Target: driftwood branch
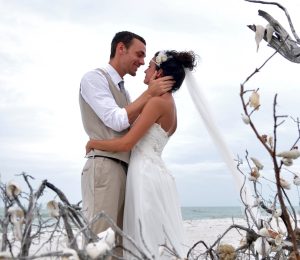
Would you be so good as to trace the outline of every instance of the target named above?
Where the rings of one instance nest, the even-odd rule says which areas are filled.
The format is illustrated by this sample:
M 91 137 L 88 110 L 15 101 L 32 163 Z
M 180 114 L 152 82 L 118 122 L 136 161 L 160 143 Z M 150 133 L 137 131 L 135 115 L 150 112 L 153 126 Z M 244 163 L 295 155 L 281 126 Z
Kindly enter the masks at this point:
M 271 40 L 268 44 L 270 47 L 278 51 L 283 57 L 292 62 L 296 63 L 300 63 L 300 41 L 297 34 L 296 33 L 290 19 L 290 26 L 292 29 L 294 36 L 296 40 L 292 38 L 283 26 L 275 19 L 269 14 L 263 10 L 259 10 L 258 12 L 259 16 L 260 16 L 267 20 L 272 27 L 274 28 L 274 32 Z M 255 32 L 256 30 L 256 26 L 254 25 L 248 25 L 249 28 Z M 267 43 L 267 37 L 265 33 L 264 38 L 264 39 Z M 251 2 L 255 2 L 257 3 L 258 1 L 254 1 L 244 0 L 247 1 Z

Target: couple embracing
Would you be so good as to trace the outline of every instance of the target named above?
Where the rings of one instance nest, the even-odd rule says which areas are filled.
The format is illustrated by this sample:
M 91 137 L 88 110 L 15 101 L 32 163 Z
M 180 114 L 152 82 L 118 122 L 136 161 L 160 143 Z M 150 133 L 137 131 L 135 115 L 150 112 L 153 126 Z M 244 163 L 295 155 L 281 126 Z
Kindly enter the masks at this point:
M 159 246 L 165 244 L 174 249 L 182 258 L 184 253 L 183 242 L 183 227 L 178 196 L 174 179 L 162 161 L 161 154 L 171 135 L 176 131 L 177 123 L 176 108 L 172 93 L 179 89 L 185 77 L 186 70 L 193 70 L 196 64 L 194 52 L 161 51 L 156 53 L 150 61 L 145 73 L 144 83 L 149 87 L 134 102 L 130 102 L 129 94 L 124 88 L 123 77 L 127 74 L 135 76 L 138 68 L 143 65 L 146 54 L 146 41 L 140 36 L 126 30 L 115 34 L 111 44 L 111 51 L 109 64 L 105 68 L 92 70 L 83 76 L 80 86 L 80 105 L 83 125 L 90 139 L 86 146 L 86 153 L 87 161 L 82 172 L 82 186 L 83 210 L 90 221 L 98 212 L 103 211 L 110 216 L 125 233 L 135 240 L 137 244 L 150 258 L 153 253 L 155 259 L 170 258 L 168 254 L 159 255 Z M 93 232 L 97 234 L 107 229 L 110 225 L 105 219 L 101 219 L 92 225 Z M 123 241 L 123 246 L 134 253 L 138 254 L 128 241 Z M 129 259 L 135 258 L 124 253 L 124 258 Z

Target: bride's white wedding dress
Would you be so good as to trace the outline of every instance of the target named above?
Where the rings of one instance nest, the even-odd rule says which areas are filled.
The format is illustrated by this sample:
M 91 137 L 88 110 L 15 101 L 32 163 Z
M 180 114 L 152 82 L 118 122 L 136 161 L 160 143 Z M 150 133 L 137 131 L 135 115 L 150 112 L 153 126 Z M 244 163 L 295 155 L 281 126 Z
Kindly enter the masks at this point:
M 180 256 L 184 256 L 183 243 L 183 225 L 179 201 L 174 178 L 167 169 L 161 157 L 162 152 L 169 139 L 168 133 L 163 130 L 159 124 L 155 123 L 149 130 L 145 136 L 138 142 L 132 151 L 127 177 L 124 219 L 124 232 L 134 239 L 137 244 L 146 254 L 150 259 L 153 254 L 156 259 L 169 259 L 170 255 L 165 251 L 161 257 L 159 251 L 159 246 L 166 243 L 171 249 L 173 246 Z M 124 246 L 140 256 L 130 242 L 124 238 Z M 126 259 L 134 259 L 133 255 L 129 256 L 125 251 L 124 255 Z M 140 221 L 142 230 L 140 230 L 139 220 Z

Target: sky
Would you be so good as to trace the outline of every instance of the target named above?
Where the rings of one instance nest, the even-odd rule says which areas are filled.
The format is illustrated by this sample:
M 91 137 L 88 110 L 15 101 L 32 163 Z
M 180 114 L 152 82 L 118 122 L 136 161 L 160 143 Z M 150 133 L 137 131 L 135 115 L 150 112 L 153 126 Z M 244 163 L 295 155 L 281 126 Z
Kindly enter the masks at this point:
M 82 127 L 78 99 L 80 78 L 88 71 L 108 64 L 111 40 L 116 32 L 124 30 L 132 31 L 144 37 L 147 42 L 147 55 L 144 66 L 139 69 L 136 77 L 125 76 L 125 84 L 134 100 L 147 88 L 143 83 L 145 68 L 155 52 L 163 49 L 192 50 L 201 56 L 194 75 L 206 98 L 212 117 L 233 156 L 243 158 L 246 150 L 265 165 L 261 175 L 270 180 L 274 180 L 271 161 L 249 127 L 241 121 L 242 106 L 239 96 L 240 84 L 274 52 L 265 42 L 261 43 L 257 53 L 253 32 L 246 25 L 259 24 L 266 26 L 267 22 L 258 15 L 258 9 L 266 10 L 290 32 L 285 14 L 278 7 L 251 3 L 240 0 L 185 0 L 157 0 L 149 1 L 127 0 L 77 1 L 63 0 L 44 1 L 30 0 L 25 2 L 14 0 L 0 0 L 0 165 L 1 181 L 5 183 L 11 180 L 18 182 L 25 191 L 27 187 L 18 174 L 25 172 L 35 178 L 33 184 L 37 188 L 40 182 L 45 179 L 54 184 L 64 192 L 73 204 L 81 200 L 80 183 L 81 171 L 85 162 L 85 145 L 88 139 Z M 240 206 L 239 193 L 233 178 L 220 153 L 193 104 L 184 83 L 182 88 L 174 95 L 178 112 L 178 127 L 164 151 L 163 158 L 175 177 L 182 206 Z M 273 131 L 272 110 L 274 95 L 278 94 L 278 113 L 296 118 L 299 116 L 298 64 L 292 63 L 277 55 L 244 86 L 250 89 L 260 89 L 261 108 L 251 117 L 261 133 L 270 135 Z M 290 117 L 278 130 L 278 150 L 289 150 L 298 136 L 297 126 Z M 300 27 L 299 0 L 286 0 L 282 3 L 287 8 L 297 32 Z M 274 189 L 271 182 L 263 179 L 259 187 L 265 198 L 271 200 Z M 294 187 L 288 193 L 294 204 L 299 205 L 298 189 Z M 300 165 L 296 161 L 289 170 L 300 173 Z M 294 175 L 285 170 L 282 176 L 291 182 Z M 55 195 L 48 190 L 43 196 L 45 200 L 52 199 Z M 250 173 L 245 163 L 244 173 Z

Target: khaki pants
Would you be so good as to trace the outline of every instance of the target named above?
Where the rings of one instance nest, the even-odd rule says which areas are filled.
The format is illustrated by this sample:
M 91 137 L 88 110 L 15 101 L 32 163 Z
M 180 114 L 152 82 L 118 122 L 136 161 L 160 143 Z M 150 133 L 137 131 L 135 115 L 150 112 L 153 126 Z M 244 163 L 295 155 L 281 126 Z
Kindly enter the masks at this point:
M 90 220 L 98 213 L 102 210 L 112 218 L 118 226 L 122 229 L 123 225 L 123 217 L 125 194 L 126 178 L 126 174 L 125 170 L 121 164 L 108 158 L 97 157 L 88 159 L 85 165 L 82 173 L 81 182 L 83 205 L 84 213 L 88 220 Z M 107 229 L 110 225 L 104 218 L 102 218 L 94 223 L 91 228 L 94 233 L 97 234 Z

